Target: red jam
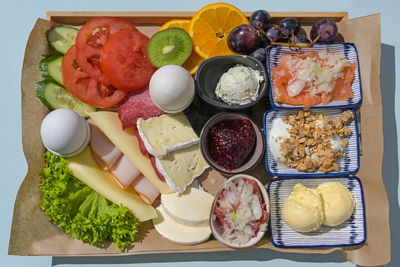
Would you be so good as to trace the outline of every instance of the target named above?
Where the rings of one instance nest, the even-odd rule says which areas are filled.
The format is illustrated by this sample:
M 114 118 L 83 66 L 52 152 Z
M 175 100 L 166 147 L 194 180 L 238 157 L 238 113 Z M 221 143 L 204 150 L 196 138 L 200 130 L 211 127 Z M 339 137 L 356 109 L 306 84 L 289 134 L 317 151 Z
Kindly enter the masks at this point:
M 208 137 L 209 152 L 213 160 L 219 165 L 230 171 L 241 167 L 245 163 L 252 152 L 256 142 L 256 134 L 252 124 L 248 119 L 236 119 L 234 120 L 227 120 L 220 122 L 211 128 Z

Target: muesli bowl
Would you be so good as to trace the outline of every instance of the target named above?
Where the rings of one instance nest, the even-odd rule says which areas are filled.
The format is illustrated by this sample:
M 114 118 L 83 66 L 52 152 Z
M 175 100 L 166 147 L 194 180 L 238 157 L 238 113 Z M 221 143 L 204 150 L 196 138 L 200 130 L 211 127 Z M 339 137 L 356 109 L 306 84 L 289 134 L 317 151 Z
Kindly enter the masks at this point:
M 219 109 L 226 110 L 240 110 L 248 108 L 254 105 L 260 101 L 266 93 L 268 82 L 267 74 L 264 66 L 260 61 L 253 57 L 244 55 L 227 55 L 225 56 L 216 56 L 203 61 L 199 66 L 195 76 L 195 89 L 198 95 L 207 103 Z M 263 80 L 259 85 L 257 96 L 249 102 L 244 104 L 228 104 L 216 95 L 215 91 L 221 76 L 231 68 L 238 65 L 242 65 L 251 69 L 258 71 Z
M 252 176 L 244 174 L 238 174 L 227 180 L 219 190 L 214 199 L 210 214 L 210 225 L 213 236 L 220 242 L 230 247 L 237 248 L 246 248 L 256 245 L 263 237 L 267 229 L 270 211 L 270 205 L 268 193 L 262 183 L 256 178 Z M 247 221 L 247 230 L 245 231 L 241 228 L 234 229 L 230 234 L 224 233 L 224 229 L 229 225 L 237 226 Z M 226 213 L 224 218 L 232 218 L 229 223 L 224 219 L 226 223 L 222 224 L 216 213 L 221 214 L 221 208 L 225 208 Z M 232 203 L 239 200 L 241 204 L 235 209 L 226 208 L 228 202 Z M 243 237 L 243 233 L 249 234 L 250 231 L 251 235 Z M 251 206 L 243 205 L 251 201 Z M 255 204 L 258 197 L 260 205 Z M 251 228 L 258 224 L 257 229 Z M 258 191 L 253 187 L 258 186 Z M 248 199 L 253 197 L 253 202 Z M 239 194 L 241 198 L 237 199 Z M 237 190 L 235 195 L 234 189 Z M 256 190 L 259 195 L 255 194 Z M 252 192 L 249 192 L 249 187 Z M 220 202 L 225 200 L 225 203 Z
M 283 163 L 283 159 L 278 160 L 273 152 L 273 143 L 285 138 L 279 139 L 271 140 L 272 130 L 275 120 L 284 120 L 290 115 L 295 115 L 300 111 L 291 109 L 281 110 L 272 110 L 267 110 L 264 114 L 263 120 L 266 149 L 265 154 L 265 166 L 268 173 L 273 176 L 282 176 L 297 177 L 301 176 L 308 177 L 334 177 L 352 175 L 358 172 L 360 165 L 359 136 L 357 117 L 355 111 L 351 109 L 347 110 L 335 109 L 314 109 L 310 110 L 310 114 L 321 115 L 331 118 L 333 120 L 339 119 L 342 115 L 346 111 L 353 115 L 353 120 L 347 124 L 351 134 L 345 138 L 347 141 L 347 145 L 341 149 L 344 153 L 343 158 L 338 158 L 337 161 L 340 169 L 327 172 L 321 171 L 318 168 L 314 171 L 302 171 L 287 166 Z

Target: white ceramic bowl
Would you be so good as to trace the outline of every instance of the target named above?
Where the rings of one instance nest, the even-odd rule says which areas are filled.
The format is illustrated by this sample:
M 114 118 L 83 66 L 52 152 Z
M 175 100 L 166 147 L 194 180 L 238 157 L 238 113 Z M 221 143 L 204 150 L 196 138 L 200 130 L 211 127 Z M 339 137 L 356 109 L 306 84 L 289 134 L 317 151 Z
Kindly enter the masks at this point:
M 221 225 L 216 218 L 214 211 L 219 196 L 224 189 L 225 185 L 236 180 L 241 179 L 248 179 L 256 181 L 261 193 L 263 199 L 263 203 L 265 203 L 265 208 L 267 212 L 269 219 L 270 209 L 270 204 L 268 194 L 264 186 L 259 180 L 252 176 L 244 174 L 239 174 L 234 176 L 227 180 L 222 188 L 220 188 L 214 199 L 211 210 L 210 215 L 210 224 L 212 233 L 215 238 L 222 243 L 228 246 L 235 248 L 245 248 L 253 246 L 259 242 L 265 234 L 267 227 L 261 230 L 259 230 L 256 236 L 251 238 L 248 242 L 244 244 L 234 243 L 228 241 L 222 237 L 223 229 Z M 266 223 L 268 224 L 268 218 Z

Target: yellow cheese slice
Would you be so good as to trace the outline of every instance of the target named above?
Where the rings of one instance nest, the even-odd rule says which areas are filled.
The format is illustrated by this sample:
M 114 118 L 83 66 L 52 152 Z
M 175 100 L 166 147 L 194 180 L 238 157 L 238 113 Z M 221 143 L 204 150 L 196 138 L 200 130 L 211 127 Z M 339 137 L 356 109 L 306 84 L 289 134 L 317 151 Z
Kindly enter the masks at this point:
M 149 157 L 142 154 L 140 150 L 139 144 L 134 127 L 122 131 L 122 126 L 120 121 L 116 112 L 101 111 L 97 112 L 87 113 L 90 117 L 102 131 L 111 141 L 140 171 L 145 177 L 149 179 L 152 184 L 158 189 L 160 193 L 165 194 L 171 193 L 173 192 L 166 183 L 160 180 L 154 170 Z
M 130 210 L 139 221 L 146 221 L 154 218 L 158 215 L 153 207 L 144 203 L 140 197 L 135 193 L 133 189 L 127 190 L 121 189 L 117 184 L 113 182 L 113 177 L 110 172 L 102 170 L 95 161 L 92 155 L 89 146 L 84 151 L 75 156 L 67 158 L 68 166 L 73 176 L 77 178 L 101 195 L 112 202 L 124 206 Z

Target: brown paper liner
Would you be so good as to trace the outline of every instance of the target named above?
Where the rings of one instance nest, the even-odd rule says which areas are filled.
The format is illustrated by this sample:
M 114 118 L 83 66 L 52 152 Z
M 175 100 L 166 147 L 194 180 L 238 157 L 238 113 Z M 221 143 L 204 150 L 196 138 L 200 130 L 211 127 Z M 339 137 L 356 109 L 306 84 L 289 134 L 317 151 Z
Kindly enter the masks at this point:
M 114 245 L 107 244 L 101 248 L 84 244 L 78 240 L 74 240 L 62 232 L 46 218 L 40 207 L 39 175 L 44 166 L 43 156 L 44 150 L 40 136 L 40 123 L 48 111 L 35 96 L 34 87 L 36 82 L 42 79 L 37 65 L 43 57 L 51 54 L 44 33 L 53 25 L 49 21 L 38 19 L 31 33 L 27 44 L 23 66 L 21 87 L 22 97 L 22 124 L 23 148 L 28 164 L 28 172 L 20 188 L 16 199 L 9 246 L 9 254 L 18 255 L 84 256 L 96 256 L 191 252 L 234 251 L 213 239 L 201 244 L 188 246 L 184 246 L 172 243 L 162 238 L 154 229 L 151 222 L 144 223 L 141 232 L 141 240 L 137 242 L 127 251 L 122 253 L 117 251 Z M 383 151 L 382 108 L 379 76 L 380 66 L 380 14 L 339 22 L 339 31 L 346 41 L 355 43 L 357 47 L 360 61 L 363 95 L 363 102 L 359 111 L 361 122 L 361 148 L 362 152 L 360 170 L 356 175 L 361 178 L 364 189 L 367 229 L 367 242 L 362 246 L 342 248 L 294 249 L 279 249 L 272 246 L 268 234 L 254 248 L 265 248 L 283 252 L 325 254 L 337 250 L 343 250 L 345 256 L 348 261 L 361 265 L 380 265 L 390 262 L 390 243 L 389 210 L 387 196 L 381 176 L 381 166 Z M 260 167 L 251 173 L 266 179 L 270 179 L 264 168 Z M 223 178 L 214 171 L 208 171 L 205 178 L 216 178 L 218 182 Z M 202 185 L 213 187 L 214 183 L 209 184 L 209 179 L 205 179 Z

